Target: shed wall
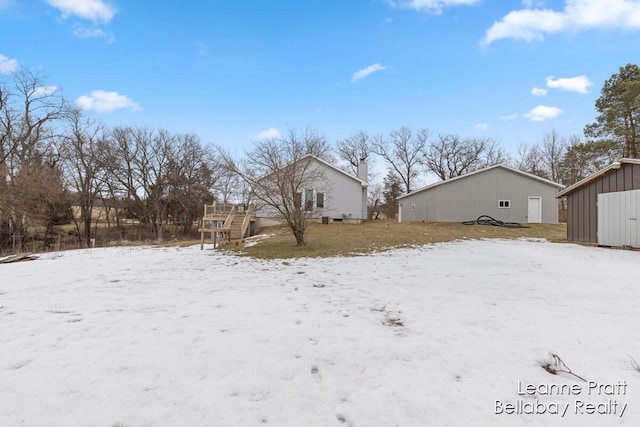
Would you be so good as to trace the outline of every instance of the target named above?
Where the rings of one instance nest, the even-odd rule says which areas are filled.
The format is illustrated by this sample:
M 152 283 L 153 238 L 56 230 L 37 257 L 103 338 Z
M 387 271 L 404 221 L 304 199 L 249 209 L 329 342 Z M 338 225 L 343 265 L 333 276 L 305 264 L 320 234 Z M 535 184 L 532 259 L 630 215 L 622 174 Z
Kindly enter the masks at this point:
M 597 230 L 598 226 L 597 207 L 597 195 L 604 193 L 633 190 L 640 189 L 640 164 L 622 163 L 620 168 L 610 170 L 604 175 L 595 179 L 567 195 L 567 207 L 568 211 L 567 222 L 567 240 L 586 243 L 597 243 Z
M 554 198 L 559 188 L 502 168 L 494 168 L 467 177 L 458 179 L 408 196 L 401 199 L 402 222 L 428 221 L 433 222 L 457 222 L 475 219 L 481 215 L 488 215 L 505 222 L 528 223 L 528 196 L 542 197 L 542 223 L 558 223 L 558 201 Z M 510 208 L 506 209 L 498 207 L 498 200 L 510 200 Z

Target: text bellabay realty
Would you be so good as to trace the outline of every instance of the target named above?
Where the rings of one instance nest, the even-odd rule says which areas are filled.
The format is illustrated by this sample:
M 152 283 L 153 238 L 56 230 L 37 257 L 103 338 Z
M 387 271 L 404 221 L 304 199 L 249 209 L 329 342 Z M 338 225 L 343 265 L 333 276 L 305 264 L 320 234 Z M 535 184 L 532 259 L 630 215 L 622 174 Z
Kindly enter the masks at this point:
M 526 396 L 524 398 L 509 402 L 499 400 L 495 400 L 495 414 L 544 414 L 559 415 L 563 417 L 569 413 L 579 415 L 589 415 L 593 414 L 612 415 L 622 417 L 627 407 L 627 403 L 620 403 L 612 396 L 623 396 L 627 394 L 627 386 L 626 381 L 619 381 L 615 383 L 600 383 L 593 381 L 588 381 L 586 387 L 580 384 L 524 384 L 519 380 L 517 390 L 519 396 Z M 572 402 L 551 402 L 538 400 L 536 396 L 581 396 Z M 587 396 L 609 397 L 603 401 L 588 401 Z

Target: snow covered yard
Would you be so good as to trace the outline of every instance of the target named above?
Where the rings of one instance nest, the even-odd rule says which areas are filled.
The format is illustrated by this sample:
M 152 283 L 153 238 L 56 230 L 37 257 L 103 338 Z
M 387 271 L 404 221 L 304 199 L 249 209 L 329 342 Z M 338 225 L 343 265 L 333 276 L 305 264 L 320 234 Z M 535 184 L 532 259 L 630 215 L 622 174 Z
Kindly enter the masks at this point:
M 456 242 L 348 258 L 260 261 L 191 248 L 108 248 L 44 255 L 37 261 L 0 265 L 0 426 L 341 426 L 515 426 L 522 425 L 593 426 L 640 425 L 640 373 L 632 369 L 630 356 L 640 361 L 640 253 L 542 242 L 493 240 Z M 593 382 L 586 383 L 569 374 L 553 375 L 541 368 L 552 352 L 557 354 L 573 372 Z

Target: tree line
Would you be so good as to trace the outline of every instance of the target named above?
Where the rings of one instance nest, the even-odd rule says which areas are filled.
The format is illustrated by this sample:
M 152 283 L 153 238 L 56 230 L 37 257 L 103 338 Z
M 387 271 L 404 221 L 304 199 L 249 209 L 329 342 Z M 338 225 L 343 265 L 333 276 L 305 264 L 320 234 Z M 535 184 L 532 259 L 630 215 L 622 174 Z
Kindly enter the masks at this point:
M 392 218 L 397 211 L 397 196 L 416 189 L 422 177 L 432 174 L 443 181 L 499 162 L 566 185 L 575 183 L 620 157 L 637 157 L 639 148 L 636 129 L 640 105 L 640 68 L 629 63 L 607 80 L 595 105 L 598 115 L 595 122 L 584 127 L 584 135 L 563 136 L 554 130 L 545 133 L 540 141 L 532 145 L 522 143 L 514 155 L 510 155 L 492 138 L 467 138 L 452 134 L 433 134 L 426 128 L 416 130 L 403 126 L 384 135 L 370 135 L 362 129 L 332 145 L 315 129 L 291 129 L 283 136 L 258 142 L 240 159 L 235 159 L 222 147 L 203 144 L 196 134 L 176 134 L 166 130 L 137 126 L 108 126 L 89 117 L 66 100 L 58 89 L 47 85 L 43 76 L 38 71 L 22 70 L 0 77 L 0 249 L 21 250 L 27 241 L 38 236 L 45 244 L 53 238 L 55 225 L 73 223 L 78 243 L 88 246 L 95 233 L 94 210 L 98 207 L 104 211 L 107 226 L 121 229 L 124 224 L 134 222 L 147 228 L 156 239 L 163 239 L 166 223 L 179 224 L 187 234 L 200 216 L 203 203 L 239 201 L 249 202 L 258 177 L 265 173 L 277 173 L 286 180 L 285 166 L 306 153 L 310 153 L 336 164 L 343 162 L 344 169 L 354 174 L 360 161 L 376 156 L 384 161 L 387 174 L 382 178 L 370 176 L 369 215 L 372 219 L 381 212 Z M 302 185 L 308 177 L 298 177 L 297 185 Z M 295 208 L 281 200 L 285 210 Z M 289 200 L 287 193 L 279 195 Z
M 140 224 L 148 229 L 155 238 L 162 239 L 164 226 L 169 220 L 182 225 L 184 233 L 190 231 L 194 222 L 201 216 L 203 203 L 211 203 L 215 198 L 224 201 L 234 198 L 241 189 L 236 178 L 215 167 L 214 150 L 202 144 L 197 135 L 172 133 L 166 130 L 135 126 L 109 127 L 87 116 L 64 99 L 59 90 L 48 86 L 38 71 L 22 70 L 0 81 L 0 249 L 22 250 L 26 242 L 36 238 L 42 240 L 45 245 L 53 239 L 55 225 L 74 223 L 78 243 L 87 247 L 95 234 L 94 211 L 99 206 L 109 227 L 120 228 L 127 223 Z M 71 211 L 76 206 L 77 214 Z
M 584 126 L 584 137 L 580 135 L 562 136 L 555 129 L 545 133 L 540 141 L 534 144 L 521 143 L 514 155 L 509 155 L 496 140 L 489 138 L 462 138 L 454 134 L 432 136 L 428 129 L 413 130 L 406 127 L 391 131 L 387 136 L 380 135 L 372 137 L 362 130 L 337 143 L 338 154 L 353 167 L 358 158 L 365 158 L 372 153 L 383 157 L 388 170 L 382 182 L 371 186 L 369 194 L 369 206 L 370 216 L 381 212 L 391 218 L 397 213 L 397 198 L 402 194 L 415 190 L 416 178 L 429 173 L 442 180 L 453 178 L 494 164 L 501 163 L 564 185 L 570 185 L 583 179 L 622 157 L 638 158 L 640 143 L 638 137 L 637 124 L 640 119 L 640 68 L 634 64 L 627 64 L 605 82 L 595 106 L 597 113 L 596 122 Z

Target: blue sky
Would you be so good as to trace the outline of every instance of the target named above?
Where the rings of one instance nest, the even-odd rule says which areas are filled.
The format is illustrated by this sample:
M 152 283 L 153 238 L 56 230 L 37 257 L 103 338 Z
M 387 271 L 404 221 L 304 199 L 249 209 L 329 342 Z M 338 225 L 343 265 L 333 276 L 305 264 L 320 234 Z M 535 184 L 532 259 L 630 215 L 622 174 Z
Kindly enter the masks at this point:
M 507 0 L 227 0 L 165 2 L 110 0 L 0 0 L 0 74 L 20 68 L 40 68 L 50 85 L 58 87 L 68 99 L 108 124 L 142 125 L 198 134 L 204 142 L 243 149 L 262 135 L 275 135 L 288 129 L 312 126 L 333 142 L 363 129 L 371 134 L 386 133 L 401 126 L 430 129 L 434 133 L 495 138 L 512 154 L 522 142 L 533 144 L 553 128 L 563 135 L 582 134 L 583 127 L 595 119 L 594 103 L 605 80 L 627 63 L 638 63 L 640 48 L 640 0 L 511 1 Z

